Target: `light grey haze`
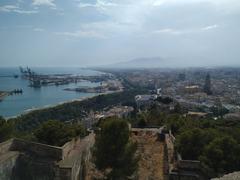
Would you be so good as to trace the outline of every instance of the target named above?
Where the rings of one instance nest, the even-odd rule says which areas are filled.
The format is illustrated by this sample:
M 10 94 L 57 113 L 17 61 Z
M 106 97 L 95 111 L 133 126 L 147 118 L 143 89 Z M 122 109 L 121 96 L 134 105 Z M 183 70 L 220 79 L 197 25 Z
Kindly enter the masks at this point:
M 39 66 L 79 66 L 83 67 L 117 63 L 143 57 L 160 57 L 166 60 L 170 59 L 175 61 L 169 63 L 179 66 L 201 66 L 205 65 L 216 66 L 240 66 L 240 0 L 66 0 L 1 0 L 0 5 L 0 58 L 1 66 L 16 66 L 20 65 Z

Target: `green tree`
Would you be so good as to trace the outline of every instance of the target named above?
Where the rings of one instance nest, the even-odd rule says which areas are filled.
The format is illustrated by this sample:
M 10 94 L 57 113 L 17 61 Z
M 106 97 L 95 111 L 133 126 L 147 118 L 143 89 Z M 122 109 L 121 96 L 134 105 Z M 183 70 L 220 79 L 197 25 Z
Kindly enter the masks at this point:
M 138 120 L 137 125 L 139 128 L 143 128 L 146 127 L 147 124 L 146 123 L 145 119 L 142 117 L 141 116 Z
M 119 119 L 115 118 L 111 118 L 104 121 L 100 126 L 101 130 L 96 136 L 96 140 L 95 145 L 93 151 L 93 155 L 95 162 L 97 168 L 103 171 L 110 170 L 110 172 L 108 171 L 107 175 L 109 179 L 126 179 L 126 177 L 131 175 L 136 169 L 137 165 L 137 159 L 139 159 L 135 156 L 136 148 L 136 144 L 131 142 L 129 138 L 130 134 L 128 124 L 126 121 Z
M 203 154 L 200 158 L 200 159 L 205 166 L 209 169 L 209 172 L 212 172 L 211 176 L 216 176 L 216 175 L 228 173 L 239 170 L 240 164 L 240 146 L 232 137 L 228 136 L 224 136 L 224 137 L 217 138 L 207 145 L 204 150 Z
M 12 123 L 7 121 L 2 117 L 0 115 L 0 142 L 2 142 L 12 137 L 13 133 L 14 130 L 13 125 Z
M 178 114 L 174 114 L 169 116 L 168 116 L 165 121 L 165 123 L 167 126 L 169 130 L 171 130 L 174 135 L 178 134 L 180 130 L 181 127 L 182 129 L 185 121 L 185 119 L 184 119 L 180 116 Z
M 182 108 L 180 104 L 181 103 L 177 103 L 174 107 L 174 112 L 177 113 L 182 113 Z
M 216 135 L 214 130 L 210 131 L 212 130 L 205 131 L 197 128 L 193 129 L 190 129 L 182 133 L 177 137 L 176 146 L 176 150 L 181 154 L 184 159 L 194 160 L 198 160 L 203 151 L 204 148 Z
M 74 137 L 82 135 L 84 135 L 84 130 L 81 126 L 77 125 L 78 126 L 72 125 L 67 125 L 62 122 L 54 120 L 50 120 L 48 121 L 43 123 L 34 133 L 34 134 L 36 138 L 39 142 L 51 145 L 60 146 L 62 145 L 73 138 Z

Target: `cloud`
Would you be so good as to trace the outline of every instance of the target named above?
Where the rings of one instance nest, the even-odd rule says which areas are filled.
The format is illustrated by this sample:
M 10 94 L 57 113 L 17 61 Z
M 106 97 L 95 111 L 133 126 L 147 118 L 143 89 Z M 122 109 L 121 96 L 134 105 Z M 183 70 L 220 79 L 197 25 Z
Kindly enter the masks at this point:
M 84 7 L 93 6 L 97 7 L 104 6 L 110 6 L 129 5 L 135 5 L 139 4 L 146 5 L 155 6 L 170 5 L 185 4 L 204 3 L 209 3 L 218 6 L 226 6 L 226 5 L 234 7 L 235 6 L 236 8 L 236 4 L 238 7 L 240 4 L 239 0 L 137 0 L 139 1 L 133 0 L 120 0 L 122 1 L 116 0 L 110 0 L 112 1 L 106 0 L 96 0 L 95 3 L 86 3 L 80 0 L 75 0 L 78 4 L 79 2 L 80 7 Z
M 0 6 L 0 12 L 4 12 L 9 13 L 14 12 L 12 13 L 27 14 L 34 14 L 39 12 L 35 10 L 24 10 L 19 7 L 20 6 L 14 5 L 3 5 L 5 6 Z
M 179 35 L 177 34 L 182 34 L 186 31 L 173 30 L 175 29 L 168 28 L 164 28 L 164 29 L 155 30 L 151 33 L 156 34 L 174 34 Z
M 35 6 L 48 6 L 52 8 L 56 8 L 56 3 L 55 5 L 54 0 L 33 0 L 33 3 L 31 3 Z
M 74 38 L 105 38 L 105 36 L 104 35 L 94 31 L 90 31 L 78 30 L 80 31 L 70 32 L 55 32 L 56 35 L 58 35 Z
M 33 14 L 38 13 L 37 6 L 48 6 L 52 8 L 52 9 L 56 9 L 56 5 L 54 4 L 54 0 L 33 0 L 32 5 L 36 7 L 35 10 L 26 10 L 21 8 L 20 5 L 21 4 L 23 3 L 23 0 L 17 0 L 17 3 L 14 5 L 11 4 L 7 5 L 0 6 L 0 12 L 10 13 L 27 14 Z
M 214 11 L 220 14 L 238 14 L 240 11 L 240 0 L 120 0 L 122 1 L 116 0 L 101 0 L 89 1 L 75 0 L 78 4 L 78 8 L 89 8 L 94 9 L 100 13 L 112 19 L 116 22 L 125 22 L 135 24 L 140 27 L 144 22 L 147 15 L 151 15 L 151 11 L 154 11 L 155 9 L 159 9 L 159 14 L 165 8 L 173 8 L 176 12 L 182 9 L 182 7 L 186 8 L 187 7 L 196 6 L 210 8 Z M 177 9 L 175 8 L 180 7 Z
M 220 26 L 216 24 L 213 25 L 207 26 L 202 28 L 203 31 L 206 31 L 218 28 Z
M 152 34 L 167 34 L 178 35 L 187 34 L 196 33 L 200 33 L 214 29 L 218 28 L 220 26 L 216 24 L 213 25 L 211 25 L 200 28 L 196 28 L 180 29 L 165 28 L 161 29 L 152 31 Z
M 129 28 L 130 25 L 128 24 L 122 24 L 117 22 L 107 21 L 100 21 L 102 22 L 86 23 L 82 23 L 79 28 L 81 30 L 66 32 L 56 32 L 55 34 L 64 36 L 68 37 L 77 38 L 93 38 L 102 39 L 111 38 L 122 35 L 123 33 L 127 34 L 135 32 L 134 29 L 135 28 Z
M 120 29 L 124 29 L 128 26 L 135 29 L 138 28 L 140 29 L 143 21 L 144 21 L 145 17 L 150 11 L 149 2 L 147 2 L 152 0 L 145 1 L 147 0 L 137 0 L 139 1 L 130 0 L 114 1 L 114 0 L 110 2 L 105 0 L 98 0 L 94 3 L 84 3 L 80 1 L 78 5 L 79 8 L 88 8 L 90 7 L 95 9 L 100 15 L 104 15 L 105 18 L 106 16 L 106 22 L 100 24 L 102 24 L 106 23 L 107 24 L 111 24 L 109 25 L 115 24 L 114 27 L 115 27 L 116 23 Z M 128 30 L 131 31 L 131 29 Z
M 96 3 L 85 3 L 80 1 L 76 1 L 78 2 L 78 7 L 81 8 L 91 7 L 100 8 L 102 9 L 108 7 L 118 6 L 119 4 L 111 2 L 109 2 L 102 0 L 97 0 Z
M 42 32 L 46 30 L 42 28 L 41 28 L 34 28 L 33 31 L 38 32 Z
M 18 9 L 20 8 L 14 5 L 5 5 L 0 7 L 0 11 L 5 12 L 11 12 L 17 9 Z
M 92 8 L 91 10 L 104 15 L 105 19 L 92 23 L 88 23 L 83 27 L 87 30 L 93 30 L 102 34 L 107 34 L 107 36 L 120 36 L 124 34 L 135 36 L 143 37 L 153 34 L 163 34 L 180 35 L 194 33 L 199 33 L 213 29 L 218 27 L 216 25 L 208 26 L 204 26 L 204 23 L 208 22 L 208 20 L 205 22 L 198 22 L 193 19 L 195 18 L 199 19 L 202 15 L 204 19 L 205 14 L 199 13 L 192 16 L 192 9 L 202 9 L 207 11 L 207 13 L 214 13 L 215 6 L 222 4 L 224 0 L 153 0 L 120 0 L 122 1 L 116 0 L 96 0 L 93 4 L 89 1 L 84 1 L 88 3 L 85 3 L 80 0 L 75 0 L 79 8 Z M 212 8 L 211 12 L 208 10 Z M 211 23 L 210 19 L 209 23 Z M 233 1 L 235 0 L 228 0 Z
M 128 23 L 116 22 L 110 20 L 108 21 L 103 21 L 91 23 L 82 24 L 81 27 L 81 29 L 83 29 L 86 31 L 93 31 L 98 32 L 102 34 L 107 34 L 108 36 L 112 36 L 115 34 L 121 34 L 125 33 L 129 34 L 134 33 L 137 31 L 138 31 L 138 27 L 137 27 L 133 24 Z
M 84 3 L 79 3 L 78 6 L 80 8 L 93 7 L 97 7 L 96 4 Z

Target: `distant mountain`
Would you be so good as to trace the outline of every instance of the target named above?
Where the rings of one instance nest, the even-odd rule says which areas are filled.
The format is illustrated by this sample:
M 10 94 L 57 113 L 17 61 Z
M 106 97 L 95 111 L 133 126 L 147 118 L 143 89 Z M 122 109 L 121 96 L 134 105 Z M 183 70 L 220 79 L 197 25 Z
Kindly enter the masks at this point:
M 176 57 L 157 57 L 141 58 L 137 58 L 129 61 L 121 62 L 104 66 L 106 68 L 122 68 L 126 69 L 127 68 L 131 69 L 138 68 L 177 68 L 196 67 L 205 67 L 210 64 L 211 60 L 204 57 L 198 56 L 180 56 Z M 214 63 L 210 65 L 214 66 Z
M 171 60 L 169 59 L 164 58 L 160 57 L 153 57 L 149 58 L 139 58 L 124 62 L 117 63 L 106 66 L 107 67 L 112 68 L 155 68 L 166 67 L 171 64 Z

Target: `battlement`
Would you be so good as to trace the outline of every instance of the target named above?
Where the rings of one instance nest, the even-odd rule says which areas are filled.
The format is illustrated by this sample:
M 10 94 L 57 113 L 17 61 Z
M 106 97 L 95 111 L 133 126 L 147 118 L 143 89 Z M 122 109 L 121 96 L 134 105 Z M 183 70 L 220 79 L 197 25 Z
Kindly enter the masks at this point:
M 81 179 L 80 175 L 81 176 L 83 168 L 81 167 L 83 163 L 86 163 L 90 149 L 94 142 L 94 136 L 95 135 L 91 134 L 83 139 L 75 138 L 65 144 L 61 147 L 53 146 L 24 140 L 15 138 L 4 142 L 0 144 L 0 155 L 1 159 L 0 164 L 0 179 L 10 180 L 12 176 L 13 177 L 18 177 L 18 179 L 26 179 L 26 177 L 34 177 L 34 179 L 39 180 L 43 179 L 50 180 L 54 179 L 55 180 L 74 180 Z

